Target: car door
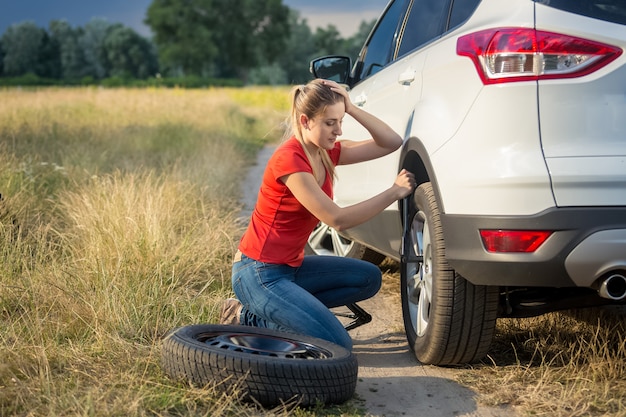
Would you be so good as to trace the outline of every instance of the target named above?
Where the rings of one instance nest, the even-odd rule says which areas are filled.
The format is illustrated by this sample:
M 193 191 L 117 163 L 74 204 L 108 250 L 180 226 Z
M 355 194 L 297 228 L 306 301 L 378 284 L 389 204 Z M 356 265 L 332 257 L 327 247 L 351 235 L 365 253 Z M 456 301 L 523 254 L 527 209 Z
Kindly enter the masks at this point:
M 381 69 L 374 68 L 366 56 L 360 68 L 365 76 L 370 76 L 363 83 L 368 87 L 353 95 L 356 103 L 383 120 L 404 138 L 408 137 L 415 107 L 420 97 L 422 86 L 421 74 L 427 55 L 427 45 L 433 40 L 441 36 L 445 30 L 449 14 L 450 0 L 412 0 L 406 4 L 406 11 L 397 29 L 391 47 L 391 56 L 388 63 Z M 352 186 L 358 181 L 351 194 L 343 188 L 338 188 L 339 203 L 353 204 L 383 191 L 392 184 L 399 170 L 401 149 L 389 155 L 347 168 L 350 180 L 346 183 Z M 397 212 L 398 206 L 394 204 L 370 221 L 345 232 L 351 239 L 361 242 L 389 256 L 397 255 L 400 246 L 401 232 L 400 217 Z M 373 47 L 370 42 L 367 54 L 373 53 Z M 341 171 L 339 175 L 339 185 L 345 172 Z M 346 192 L 351 199 L 345 201 Z M 344 128 L 344 136 L 348 138 L 347 133 Z M 374 70 L 378 70 L 374 75 L 370 74 Z
M 385 78 L 387 73 L 387 67 L 394 58 L 401 23 L 404 17 L 408 0 L 397 0 L 390 2 L 368 39 L 353 69 L 353 77 L 356 82 L 349 93 L 354 104 L 370 112 L 370 93 L 380 78 Z M 338 180 L 335 189 L 335 200 L 341 206 L 351 205 L 361 201 L 371 195 L 371 191 L 380 187 L 372 185 L 377 181 L 378 175 L 365 163 L 337 167 Z M 368 139 L 372 136 L 361 126 L 348 116 L 344 119 L 342 139 L 359 141 Z M 377 114 L 386 122 L 387 114 Z
M 400 30 L 393 61 L 375 77 L 367 94 L 367 109 L 390 125 L 394 130 L 404 138 L 408 137 L 416 105 L 419 101 L 422 89 L 422 73 L 428 53 L 428 45 L 444 33 L 450 9 L 450 0 L 412 0 L 408 8 L 408 12 Z M 392 183 L 399 169 L 400 149 L 393 154 L 367 163 L 370 176 L 370 191 L 374 194 L 381 192 Z

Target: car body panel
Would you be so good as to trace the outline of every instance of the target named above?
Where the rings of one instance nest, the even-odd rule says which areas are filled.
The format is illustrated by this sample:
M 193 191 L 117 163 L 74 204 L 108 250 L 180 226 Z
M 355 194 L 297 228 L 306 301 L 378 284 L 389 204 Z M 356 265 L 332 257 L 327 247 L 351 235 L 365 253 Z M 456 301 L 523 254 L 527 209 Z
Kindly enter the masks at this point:
M 603 243 L 603 247 L 610 248 L 603 256 L 593 259 L 581 255 L 590 243 L 583 243 L 591 236 L 603 230 L 626 230 L 626 207 L 582 207 L 560 208 L 553 207 L 542 212 L 527 216 L 494 216 L 442 215 L 442 222 L 446 230 L 446 256 L 451 266 L 464 277 L 474 284 L 482 285 L 553 287 L 592 286 L 606 271 L 607 265 L 626 271 L 626 263 L 623 255 L 613 258 L 611 263 L 606 257 L 607 254 L 621 251 L 626 254 L 623 240 L 610 243 Z M 554 232 L 538 250 L 530 254 L 520 253 L 490 253 L 485 250 L 478 231 L 482 229 L 501 229 L 513 230 L 553 230 Z M 583 258 L 588 265 L 581 271 L 602 271 L 601 274 L 580 276 L 581 272 L 571 275 L 573 269 L 579 268 Z M 576 255 L 569 259 L 570 264 L 566 268 L 565 261 L 576 247 L 581 247 Z
M 539 109 L 540 113 L 542 146 L 550 172 L 557 206 L 622 206 L 626 204 L 626 54 L 622 54 L 618 59 L 596 72 L 584 77 L 559 81 L 539 82 Z M 626 31 L 624 26 L 574 14 L 537 4 L 537 25 L 542 29 L 560 33 L 570 33 L 575 32 L 577 36 L 626 49 Z
M 615 271 L 626 271 L 626 251 L 623 250 L 626 246 L 626 229 L 611 229 L 596 232 L 587 237 L 570 252 L 564 262 L 567 272 L 577 286 L 584 287 L 590 287 L 596 285 L 592 277 L 604 276 Z
M 626 32 L 623 25 L 567 12 L 529 0 L 482 0 L 475 11 L 460 25 L 385 66 L 374 75 L 355 82 L 350 93 L 353 101 L 385 121 L 404 138 L 404 148 L 378 160 L 339 168 L 335 199 L 340 206 L 355 204 L 386 189 L 402 167 L 414 169 L 419 180 L 432 183 L 441 214 L 447 261 L 458 273 L 474 284 L 507 287 L 575 287 L 596 288 L 602 275 L 613 270 L 625 270 L 626 237 L 626 53 L 598 71 L 582 77 L 551 80 L 508 82 L 484 85 L 471 59 L 456 53 L 457 40 L 461 36 L 487 29 L 511 27 L 532 28 L 584 38 L 626 49 Z M 395 203 L 368 222 L 343 232 L 345 236 L 399 261 L 402 232 L 401 204 Z M 499 230 L 552 230 L 550 238 L 534 253 L 490 253 L 485 250 L 479 231 L 485 228 Z M 343 128 L 345 138 L 359 140 L 370 136 L 347 116 Z

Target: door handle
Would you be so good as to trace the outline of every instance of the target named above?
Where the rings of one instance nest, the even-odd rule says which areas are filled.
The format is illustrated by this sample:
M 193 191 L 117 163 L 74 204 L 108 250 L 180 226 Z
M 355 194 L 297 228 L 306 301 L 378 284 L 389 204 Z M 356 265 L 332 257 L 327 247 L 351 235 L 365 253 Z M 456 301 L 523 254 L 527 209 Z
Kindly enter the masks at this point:
M 358 106 L 358 107 L 362 107 L 367 101 L 367 97 L 365 93 L 361 93 L 363 94 L 359 94 L 354 100 L 354 104 Z
M 398 83 L 402 85 L 410 85 L 415 79 L 416 71 L 411 69 L 410 69 L 405 71 L 400 74 L 398 79 Z

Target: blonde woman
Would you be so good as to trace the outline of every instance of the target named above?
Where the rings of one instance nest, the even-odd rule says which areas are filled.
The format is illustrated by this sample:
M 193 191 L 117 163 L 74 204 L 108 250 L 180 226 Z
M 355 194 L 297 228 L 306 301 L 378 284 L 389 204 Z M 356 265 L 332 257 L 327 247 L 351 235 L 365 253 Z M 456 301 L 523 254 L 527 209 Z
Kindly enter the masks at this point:
M 348 207 L 338 207 L 333 200 L 333 185 L 336 165 L 351 164 L 381 157 L 399 149 L 403 139 L 385 123 L 352 103 L 346 90 L 334 82 L 318 79 L 292 89 L 291 134 L 277 149 L 267 164 L 251 221 L 241 240 L 232 268 L 232 285 L 237 298 L 226 300 L 222 312 L 221 324 L 239 324 L 274 329 L 318 337 L 351 349 L 352 341 L 344 327 L 329 309 L 361 301 L 377 294 L 381 284 L 381 273 L 378 267 L 365 261 L 333 256 L 304 256 L 304 249 L 309 235 L 320 221 L 338 230 L 348 229 L 372 218 L 394 202 L 407 196 L 415 189 L 414 175 L 404 169 L 389 188 L 372 198 Z M 372 139 L 358 142 L 337 139 L 342 135 L 342 122 L 346 113 L 371 133 Z

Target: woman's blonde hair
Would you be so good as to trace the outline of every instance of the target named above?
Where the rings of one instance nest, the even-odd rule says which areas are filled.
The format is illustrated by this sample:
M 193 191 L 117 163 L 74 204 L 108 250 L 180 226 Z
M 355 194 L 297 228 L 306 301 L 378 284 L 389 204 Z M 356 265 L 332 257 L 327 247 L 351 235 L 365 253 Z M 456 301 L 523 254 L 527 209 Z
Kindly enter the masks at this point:
M 324 85 L 322 80 L 316 78 L 305 85 L 296 86 L 292 89 L 290 95 L 291 103 L 291 113 L 287 125 L 286 138 L 293 136 L 301 143 L 305 153 L 312 167 L 314 177 L 318 180 L 322 179 L 324 173 L 319 172 L 317 164 L 313 164 L 312 156 L 304 145 L 300 120 L 300 116 L 304 114 L 310 119 L 314 118 L 319 115 L 323 114 L 328 106 L 344 100 L 343 96 L 331 90 L 328 85 Z M 323 148 L 318 148 L 318 152 L 325 169 L 329 173 L 331 180 L 335 180 L 335 168 L 327 152 Z

